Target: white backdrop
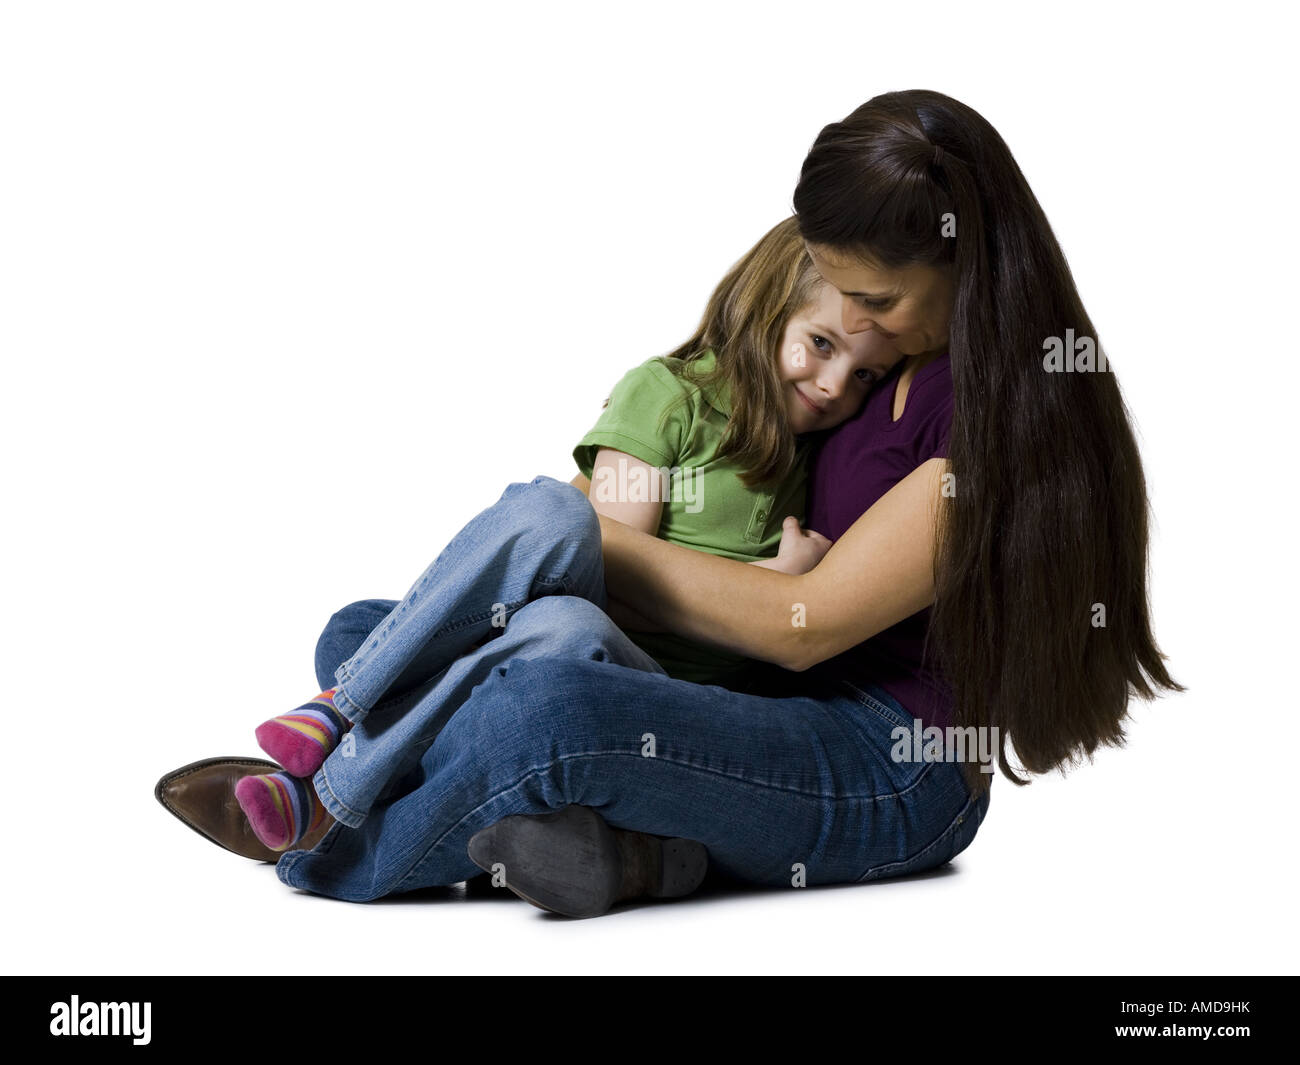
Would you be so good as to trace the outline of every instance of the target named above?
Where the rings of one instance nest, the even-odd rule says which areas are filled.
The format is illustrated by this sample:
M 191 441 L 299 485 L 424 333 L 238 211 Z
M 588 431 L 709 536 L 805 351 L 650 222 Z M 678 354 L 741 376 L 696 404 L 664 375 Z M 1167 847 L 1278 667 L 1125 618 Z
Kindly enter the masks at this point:
M 0 331 L 4 361 L 6 821 L 4 969 L 27 973 L 239 972 L 248 970 L 298 972 L 1295 972 L 1293 760 L 1297 753 L 1293 448 L 1295 243 L 1294 58 L 1275 5 L 754 3 L 544 4 L 46 2 L 0 8 Z M 1134 707 L 1130 744 L 1020 790 L 998 777 L 987 822 L 946 875 L 836 889 L 750 894 L 637 908 L 583 923 L 549 919 L 526 903 L 448 899 L 357 905 L 302 894 L 188 831 L 153 801 L 162 772 L 208 754 L 257 754 L 253 726 L 316 693 L 311 652 L 330 612 L 359 597 L 399 598 L 457 528 L 515 480 L 574 474 L 570 452 L 625 369 L 684 340 L 724 270 L 790 207 L 800 163 L 819 130 L 880 91 L 937 88 L 977 108 L 1006 138 L 1055 227 L 1139 427 L 1156 518 L 1152 592 L 1156 635 L 1189 694 Z

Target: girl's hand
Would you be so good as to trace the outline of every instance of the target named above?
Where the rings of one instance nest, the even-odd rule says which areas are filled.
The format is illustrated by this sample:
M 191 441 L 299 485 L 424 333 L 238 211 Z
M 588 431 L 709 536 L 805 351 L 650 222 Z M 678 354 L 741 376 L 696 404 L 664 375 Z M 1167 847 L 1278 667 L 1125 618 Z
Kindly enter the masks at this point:
M 814 569 L 830 549 L 832 542 L 814 530 L 801 528 L 797 517 L 787 516 L 783 523 L 782 537 L 776 558 L 753 563 L 755 565 L 794 575 L 801 575 Z

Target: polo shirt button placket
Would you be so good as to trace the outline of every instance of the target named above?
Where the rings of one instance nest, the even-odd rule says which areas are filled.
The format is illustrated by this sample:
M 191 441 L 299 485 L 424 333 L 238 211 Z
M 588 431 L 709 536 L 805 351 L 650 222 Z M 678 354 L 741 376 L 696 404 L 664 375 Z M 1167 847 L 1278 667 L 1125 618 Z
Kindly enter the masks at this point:
M 775 494 L 763 495 L 756 503 L 754 510 L 751 515 L 750 525 L 746 532 L 746 537 L 750 542 L 757 543 L 763 540 L 770 511 L 775 499 Z

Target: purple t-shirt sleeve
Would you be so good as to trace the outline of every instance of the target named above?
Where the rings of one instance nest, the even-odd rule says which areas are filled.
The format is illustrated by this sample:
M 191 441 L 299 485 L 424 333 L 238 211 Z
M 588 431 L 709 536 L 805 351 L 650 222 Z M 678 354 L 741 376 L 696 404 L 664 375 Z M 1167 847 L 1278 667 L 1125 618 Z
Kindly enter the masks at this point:
M 952 416 L 952 392 L 948 392 L 943 399 L 925 411 L 924 421 L 917 436 L 917 465 L 934 457 L 947 457 L 948 447 Z

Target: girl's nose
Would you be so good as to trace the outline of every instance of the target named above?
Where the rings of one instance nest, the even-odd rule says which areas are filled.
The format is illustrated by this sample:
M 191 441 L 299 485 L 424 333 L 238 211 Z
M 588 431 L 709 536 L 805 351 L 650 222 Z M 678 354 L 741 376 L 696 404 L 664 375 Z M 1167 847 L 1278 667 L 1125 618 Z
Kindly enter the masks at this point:
M 829 367 L 818 377 L 817 386 L 827 400 L 832 401 L 838 399 L 843 393 L 845 388 L 846 372 Z

